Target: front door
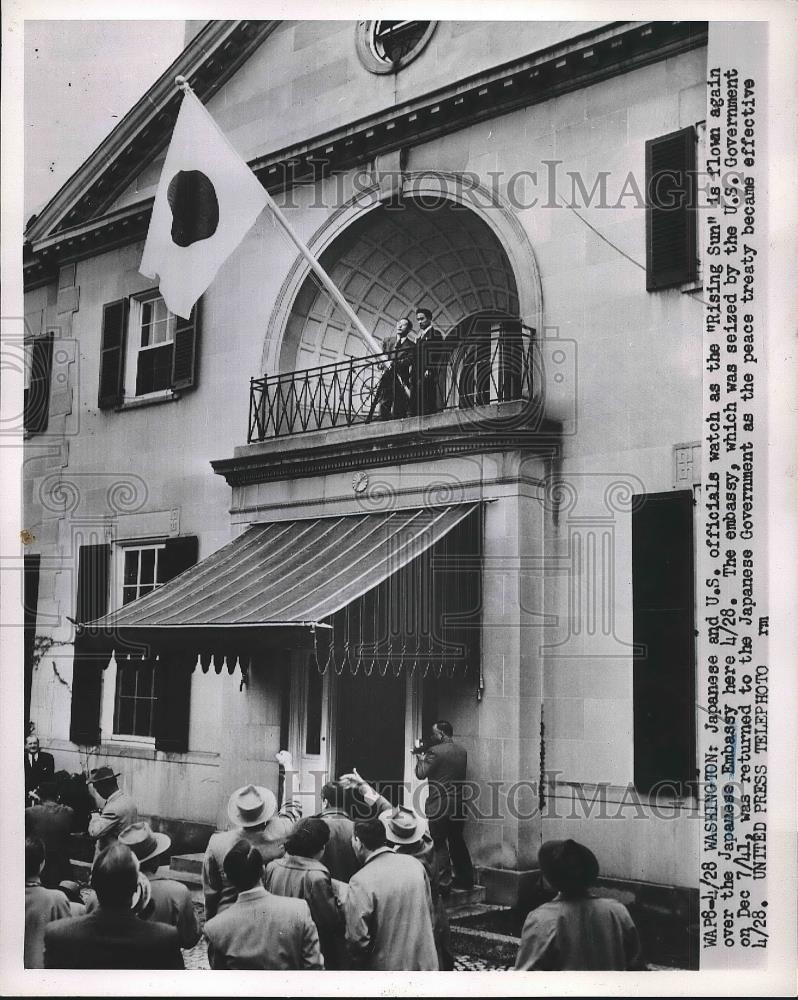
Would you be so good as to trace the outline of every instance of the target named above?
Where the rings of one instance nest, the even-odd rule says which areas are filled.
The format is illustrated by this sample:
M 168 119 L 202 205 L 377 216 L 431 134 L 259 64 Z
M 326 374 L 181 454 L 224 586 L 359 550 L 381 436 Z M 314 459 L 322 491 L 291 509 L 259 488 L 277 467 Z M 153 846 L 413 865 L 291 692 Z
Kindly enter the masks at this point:
M 292 747 L 296 772 L 290 796 L 301 801 L 304 816 L 313 815 L 321 809 L 320 791 L 324 783 L 329 777 L 329 752 L 328 748 L 329 716 L 329 675 L 321 676 L 312 659 L 309 663 L 307 654 L 295 653 L 295 665 L 291 675 L 298 680 L 292 687 L 292 715 L 296 722 Z
M 397 679 L 389 668 L 384 678 L 375 669 L 369 677 L 360 672 L 354 677 L 347 671 L 336 679 L 336 707 L 335 743 L 336 775 L 349 772 L 356 768 L 361 775 L 391 801 L 398 805 L 403 799 L 401 787 L 406 778 L 406 684 L 404 670 Z

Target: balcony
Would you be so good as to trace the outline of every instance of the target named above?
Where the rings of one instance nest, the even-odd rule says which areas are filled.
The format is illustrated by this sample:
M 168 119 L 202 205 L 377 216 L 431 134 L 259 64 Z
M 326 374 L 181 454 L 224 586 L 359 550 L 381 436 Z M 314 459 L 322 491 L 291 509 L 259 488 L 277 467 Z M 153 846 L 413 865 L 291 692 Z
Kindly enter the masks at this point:
M 518 402 L 533 403 L 541 379 L 535 377 L 535 331 L 515 321 L 482 322 L 464 338 L 451 331 L 441 343 L 419 344 L 412 354 L 411 363 L 394 367 L 384 354 L 349 359 L 340 362 L 251 380 L 248 444 L 279 437 L 374 422 L 386 423 L 409 417 L 423 418 L 448 411 L 478 410 L 498 404 Z

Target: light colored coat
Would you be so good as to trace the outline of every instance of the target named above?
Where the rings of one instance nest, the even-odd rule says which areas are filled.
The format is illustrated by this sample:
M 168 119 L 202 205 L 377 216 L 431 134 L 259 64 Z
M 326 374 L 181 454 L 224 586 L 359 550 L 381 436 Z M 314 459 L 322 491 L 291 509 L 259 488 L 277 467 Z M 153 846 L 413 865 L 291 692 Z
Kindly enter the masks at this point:
M 284 854 L 284 844 L 295 823 L 301 816 L 301 804 L 290 800 L 260 829 L 248 829 L 238 828 L 213 834 L 209 841 L 203 861 L 202 878 L 206 919 L 212 918 L 235 902 L 238 892 L 225 875 L 223 865 L 225 857 L 237 840 L 244 839 L 258 850 L 266 864 Z
M 516 970 L 569 971 L 643 970 L 638 933 L 629 913 L 624 905 L 613 899 L 587 896 L 571 900 L 561 895 L 535 909 L 526 918 L 515 966 Z
M 112 843 L 117 840 L 119 833 L 128 826 L 136 822 L 138 818 L 137 807 L 131 798 L 119 788 L 106 801 L 101 812 L 93 814 L 89 822 L 88 831 L 89 836 L 96 841 L 96 847 L 95 856 Z
M 422 864 L 414 858 L 396 853 L 387 846 L 373 852 L 359 872 L 352 876 L 345 904 L 347 948 L 357 967 L 376 971 L 435 970 L 439 968 L 433 932 L 433 910 L 429 880 Z
M 302 970 L 324 968 L 317 932 L 306 901 L 272 895 L 260 885 L 240 893 L 235 903 L 205 923 L 204 934 L 208 941 L 209 962 L 212 969 Z
M 44 969 L 44 935 L 46 926 L 53 921 L 71 917 L 70 904 L 65 895 L 59 890 L 44 888 L 36 878 L 26 882 L 25 895 L 24 967 L 28 969 Z

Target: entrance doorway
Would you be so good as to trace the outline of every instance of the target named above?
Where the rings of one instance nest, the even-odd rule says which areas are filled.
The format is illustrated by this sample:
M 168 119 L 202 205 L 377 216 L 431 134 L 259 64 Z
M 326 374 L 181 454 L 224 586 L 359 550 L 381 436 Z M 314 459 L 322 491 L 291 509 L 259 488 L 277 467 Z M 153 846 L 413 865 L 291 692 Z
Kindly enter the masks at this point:
M 405 779 L 406 763 L 406 682 L 404 670 L 397 679 L 389 668 L 384 678 L 375 671 L 369 677 L 361 673 L 354 677 L 347 671 L 337 678 L 335 746 L 336 756 L 335 775 L 350 772 L 355 768 L 364 778 L 394 804 L 400 804 L 403 800 L 401 785 Z

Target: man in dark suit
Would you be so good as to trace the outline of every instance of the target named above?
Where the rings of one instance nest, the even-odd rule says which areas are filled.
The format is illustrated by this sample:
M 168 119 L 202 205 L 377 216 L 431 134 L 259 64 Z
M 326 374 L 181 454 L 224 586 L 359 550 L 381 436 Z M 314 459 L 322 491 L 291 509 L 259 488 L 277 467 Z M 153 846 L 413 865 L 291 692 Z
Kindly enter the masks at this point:
M 44 968 L 111 969 L 184 969 L 177 928 L 160 923 L 141 920 L 131 906 L 138 888 L 139 864 L 129 847 L 115 842 L 98 856 L 92 870 L 91 883 L 100 904 L 95 911 L 85 916 L 56 921 L 46 927 L 44 941 Z
M 31 793 L 36 791 L 41 782 L 52 780 L 55 770 L 53 756 L 47 752 L 41 751 L 38 737 L 32 733 L 25 740 L 25 778 L 26 806 L 31 804 Z
M 415 768 L 416 777 L 428 779 L 428 793 L 425 810 L 438 861 L 441 895 L 447 896 L 451 888 L 468 889 L 473 888 L 473 869 L 469 852 L 463 837 L 464 816 L 462 786 L 465 779 L 467 766 L 467 750 L 453 741 L 453 730 L 449 721 L 439 720 L 433 726 L 427 747 L 418 752 Z
M 71 833 L 73 829 L 74 813 L 71 807 L 57 803 L 57 787 L 54 781 L 42 781 L 39 786 L 40 803 L 25 809 L 25 821 L 26 835 L 38 838 L 44 843 L 46 851 L 46 863 L 41 875 L 41 884 L 48 888 L 57 888 L 60 882 L 72 878 L 72 870 L 70 861 Z
M 410 406 L 412 415 L 429 414 L 438 412 L 444 408 L 444 401 L 446 366 L 446 348 L 443 336 L 432 324 L 432 312 L 423 306 L 416 309 L 416 319 L 419 329 L 416 345 L 416 356 L 413 368 Z

